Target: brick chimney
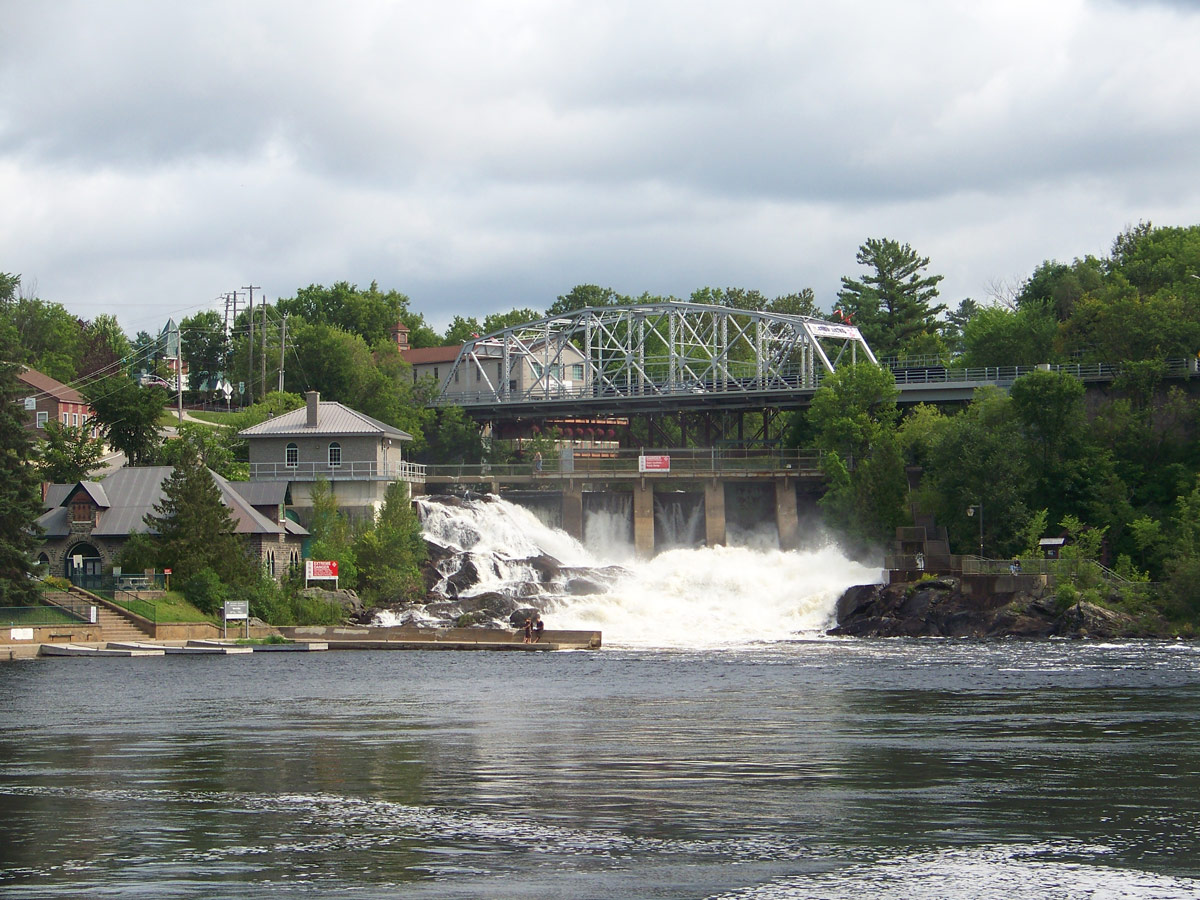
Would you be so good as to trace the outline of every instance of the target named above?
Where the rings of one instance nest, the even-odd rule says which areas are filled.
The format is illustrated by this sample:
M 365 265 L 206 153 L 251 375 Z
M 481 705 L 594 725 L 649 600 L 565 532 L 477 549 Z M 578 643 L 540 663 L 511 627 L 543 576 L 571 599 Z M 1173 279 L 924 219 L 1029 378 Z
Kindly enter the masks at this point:
M 314 429 L 318 426 L 319 410 L 319 392 L 315 391 L 306 392 L 307 418 L 306 425 Z

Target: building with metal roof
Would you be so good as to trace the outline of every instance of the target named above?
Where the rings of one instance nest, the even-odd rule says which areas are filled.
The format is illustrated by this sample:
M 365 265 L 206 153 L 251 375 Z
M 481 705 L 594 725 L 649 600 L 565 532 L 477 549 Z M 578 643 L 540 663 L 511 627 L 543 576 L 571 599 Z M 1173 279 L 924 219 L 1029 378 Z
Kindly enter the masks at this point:
M 44 503 L 46 510 L 37 522 L 45 534 L 39 558 L 51 574 L 73 577 L 99 575 L 110 568 L 125 543 L 135 532 L 154 533 L 144 520 L 164 498 L 163 484 L 173 471 L 171 466 L 121 467 L 99 482 L 47 485 Z M 235 533 L 244 536 L 250 552 L 261 559 L 265 569 L 278 578 L 290 565 L 300 565 L 306 529 L 285 517 L 282 496 L 275 505 L 262 493 L 249 498 L 240 493 L 238 485 L 209 470 L 233 519 Z
M 354 516 L 373 516 L 382 504 L 390 482 L 424 483 L 424 466 L 403 460 L 401 445 L 413 437 L 407 433 L 337 402 L 321 401 L 319 393 L 310 390 L 304 407 L 254 425 L 239 432 L 249 445 L 250 483 L 279 482 L 287 484 L 292 508 L 303 522 L 311 515 L 313 485 L 319 480 L 327 481 L 341 509 Z

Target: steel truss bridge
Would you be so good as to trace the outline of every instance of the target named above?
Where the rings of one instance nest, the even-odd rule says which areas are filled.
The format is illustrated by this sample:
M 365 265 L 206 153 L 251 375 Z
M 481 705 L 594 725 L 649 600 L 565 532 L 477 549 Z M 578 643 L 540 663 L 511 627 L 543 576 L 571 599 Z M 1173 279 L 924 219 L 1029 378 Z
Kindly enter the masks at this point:
M 644 417 L 652 422 L 670 416 L 701 441 L 771 437 L 772 424 L 779 411 L 806 406 L 823 379 L 842 365 L 863 359 L 878 361 L 856 327 L 815 318 L 681 302 L 605 307 L 591 307 L 497 331 L 466 342 L 442 381 L 433 405 L 458 405 L 477 420 L 495 423 L 581 418 Z M 1085 382 L 1112 382 L 1119 373 L 1115 367 L 1102 364 L 953 368 L 931 360 L 928 364 L 886 361 L 896 378 L 900 403 L 966 401 L 985 383 L 1006 388 L 1017 378 L 1040 368 L 1069 371 Z M 1172 360 L 1166 377 L 1189 378 L 1197 376 L 1196 360 Z M 762 413 L 752 436 L 743 434 L 742 418 L 745 413 Z
M 877 360 L 856 327 L 815 318 L 679 302 L 611 307 L 591 307 L 501 330 L 466 342 L 443 380 L 437 403 L 460 405 L 473 414 L 487 412 L 505 417 L 559 413 L 568 408 L 591 414 L 649 412 L 682 406 L 707 407 L 728 400 L 732 409 L 758 407 L 758 397 L 778 398 L 817 387 L 822 373 L 832 373 L 843 361 Z

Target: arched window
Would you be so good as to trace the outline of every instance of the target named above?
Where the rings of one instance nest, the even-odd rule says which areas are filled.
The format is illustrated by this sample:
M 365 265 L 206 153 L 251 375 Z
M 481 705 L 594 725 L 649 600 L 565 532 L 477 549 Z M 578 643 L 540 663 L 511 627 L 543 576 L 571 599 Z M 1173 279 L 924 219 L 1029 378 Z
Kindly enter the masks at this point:
M 341 463 L 341 450 L 340 443 L 336 442 L 330 442 L 328 450 L 328 463 L 330 468 L 340 467 Z
M 285 451 L 285 465 L 289 468 L 296 468 L 298 465 L 298 445 L 293 442 L 287 444 Z

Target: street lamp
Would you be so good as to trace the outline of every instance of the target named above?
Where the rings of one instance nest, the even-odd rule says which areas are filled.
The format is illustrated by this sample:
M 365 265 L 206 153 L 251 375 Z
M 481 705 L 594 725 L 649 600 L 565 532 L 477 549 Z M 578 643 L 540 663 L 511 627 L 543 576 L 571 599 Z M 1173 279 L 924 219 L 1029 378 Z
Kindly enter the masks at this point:
M 968 507 L 965 514 L 969 517 L 974 517 L 977 510 L 979 515 L 979 554 L 982 559 L 984 556 L 984 516 L 982 502 Z

